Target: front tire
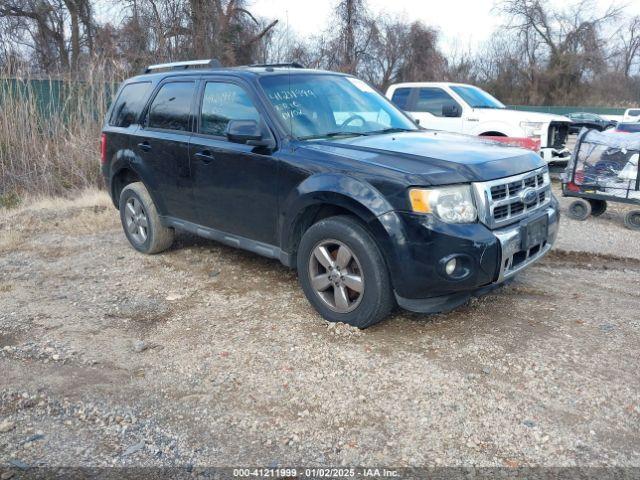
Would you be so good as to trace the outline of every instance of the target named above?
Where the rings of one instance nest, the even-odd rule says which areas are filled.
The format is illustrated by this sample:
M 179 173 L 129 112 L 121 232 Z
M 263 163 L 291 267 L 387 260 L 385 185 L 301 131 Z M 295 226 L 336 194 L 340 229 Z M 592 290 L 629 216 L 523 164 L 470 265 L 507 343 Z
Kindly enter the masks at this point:
M 568 208 L 567 214 L 569 218 L 576 220 L 582 221 L 587 219 L 591 214 L 592 209 L 591 204 L 587 201 L 583 199 L 577 199 L 570 204 Z
M 146 254 L 153 254 L 161 252 L 167 249 L 172 245 L 174 238 L 174 229 L 163 226 L 156 208 L 144 184 L 140 182 L 129 184 L 122 190 L 119 201 L 120 218 L 126 237 L 135 249 Z
M 299 280 L 308 300 L 325 319 L 332 322 L 342 322 L 363 329 L 375 324 L 389 315 L 395 304 L 389 273 L 381 253 L 373 238 L 361 224 L 349 216 L 337 216 L 321 220 L 309 228 L 302 237 L 297 255 L 297 264 Z

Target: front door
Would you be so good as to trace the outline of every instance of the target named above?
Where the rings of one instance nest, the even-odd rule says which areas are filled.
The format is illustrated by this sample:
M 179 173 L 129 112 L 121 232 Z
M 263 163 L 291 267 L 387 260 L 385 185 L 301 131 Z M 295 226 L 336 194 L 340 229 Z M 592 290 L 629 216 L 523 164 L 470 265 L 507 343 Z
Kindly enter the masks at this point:
M 224 134 L 230 120 L 255 120 L 263 125 L 266 136 L 273 135 L 265 126 L 256 99 L 239 83 L 211 78 L 202 82 L 196 134 L 191 138 L 190 151 L 194 195 L 200 225 L 272 245 L 277 245 L 276 225 L 277 219 L 277 185 L 278 163 L 268 149 L 229 141 Z
M 412 99 L 409 109 L 409 113 L 412 117 L 420 120 L 420 126 L 430 129 L 440 130 L 458 133 L 462 133 L 463 126 L 462 117 L 462 108 L 456 100 L 443 89 L 438 87 L 420 87 Z M 457 109 L 457 113 L 453 110 Z

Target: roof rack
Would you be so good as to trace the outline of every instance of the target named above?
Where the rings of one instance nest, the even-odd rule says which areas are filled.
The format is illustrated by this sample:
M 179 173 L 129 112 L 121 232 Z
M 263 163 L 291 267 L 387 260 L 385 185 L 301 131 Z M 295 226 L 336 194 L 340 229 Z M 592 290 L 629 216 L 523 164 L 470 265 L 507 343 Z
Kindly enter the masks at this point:
M 202 66 L 207 66 L 211 68 L 218 68 L 223 67 L 219 60 L 215 59 L 204 59 L 202 60 L 193 60 L 189 61 L 175 62 L 151 65 L 147 67 L 144 71 L 145 74 L 151 72 L 155 70 L 166 69 L 187 69 L 191 67 Z
M 306 67 L 297 62 L 290 62 L 288 63 L 280 63 L 258 64 L 252 64 L 248 66 L 251 67 L 262 67 L 266 68 L 273 67 L 279 68 L 285 67 L 302 69 Z

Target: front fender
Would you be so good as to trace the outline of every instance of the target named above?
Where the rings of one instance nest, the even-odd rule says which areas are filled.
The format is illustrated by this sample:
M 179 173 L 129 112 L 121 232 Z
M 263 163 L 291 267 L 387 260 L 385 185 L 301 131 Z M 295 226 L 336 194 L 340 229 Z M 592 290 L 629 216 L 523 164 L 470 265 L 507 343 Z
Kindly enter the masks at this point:
M 293 189 L 281 204 L 280 227 L 280 244 L 282 249 L 288 252 L 292 251 L 294 246 L 292 244 L 296 228 L 305 212 L 310 207 L 318 205 L 329 205 L 343 208 L 355 214 L 366 223 L 370 223 L 380 216 L 394 209 L 391 205 L 378 190 L 366 182 L 343 174 L 324 173 L 310 176 Z

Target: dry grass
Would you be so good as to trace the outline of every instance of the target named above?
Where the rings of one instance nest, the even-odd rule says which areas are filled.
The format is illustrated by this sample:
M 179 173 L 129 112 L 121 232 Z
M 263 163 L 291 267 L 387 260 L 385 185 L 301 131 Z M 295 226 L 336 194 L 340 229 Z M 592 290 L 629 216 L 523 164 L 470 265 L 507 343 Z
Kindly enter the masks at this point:
M 118 214 L 106 192 L 94 188 L 76 191 L 72 197 L 59 197 L 27 196 L 17 208 L 0 208 L 0 252 L 7 252 L 29 247 L 30 240 L 34 235 L 51 232 L 71 236 L 98 233 L 118 227 Z
M 19 78 L 8 78 L 0 72 L 0 101 L 2 108 L 0 119 L 0 206 L 15 206 L 26 194 L 63 195 L 73 190 L 99 186 L 101 181 L 99 164 L 100 150 L 99 143 L 101 127 L 110 98 L 117 82 L 106 77 L 98 66 L 87 70 L 82 81 L 62 81 L 55 79 L 35 80 L 27 74 Z

